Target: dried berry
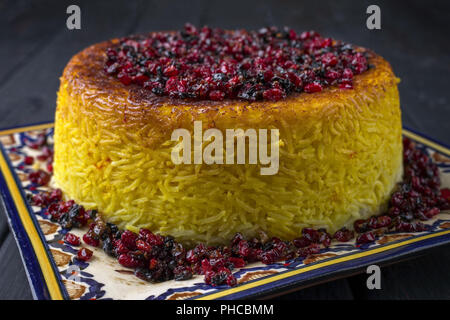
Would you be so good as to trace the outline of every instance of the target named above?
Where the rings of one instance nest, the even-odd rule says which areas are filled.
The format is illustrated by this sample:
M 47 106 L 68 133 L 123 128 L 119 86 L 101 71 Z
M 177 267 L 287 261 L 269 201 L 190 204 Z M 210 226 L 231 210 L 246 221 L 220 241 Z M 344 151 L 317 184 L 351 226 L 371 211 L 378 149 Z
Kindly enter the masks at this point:
M 316 93 L 333 84 L 346 90 L 353 87 L 353 76 L 368 69 L 368 59 L 370 54 L 366 51 L 356 50 L 352 46 L 339 41 L 321 37 L 317 32 L 298 33 L 291 29 L 265 28 L 255 32 L 241 30 L 225 32 L 219 29 L 197 28 L 187 24 L 183 31 L 167 33 L 162 32 L 124 38 L 106 50 L 105 72 L 116 78 L 125 85 L 135 84 L 144 87 L 155 94 L 184 99 L 210 99 L 214 101 L 220 101 L 227 98 L 238 98 L 251 101 L 263 99 L 277 101 L 284 98 L 292 92 Z
M 374 242 L 375 240 L 375 235 L 373 232 L 369 231 L 364 233 L 363 233 L 359 235 L 358 236 L 356 239 L 356 243 L 358 244 L 362 244 Z
M 32 165 L 34 162 L 34 158 L 31 156 L 26 156 L 24 159 L 24 163 L 27 165 Z
M 143 265 L 143 263 L 128 253 L 124 254 L 121 254 L 118 258 L 118 262 L 123 266 L 129 268 L 136 268 Z
M 121 238 L 122 242 L 129 250 L 133 250 L 137 247 L 136 246 L 137 235 L 131 231 L 127 230 L 126 230 L 122 233 Z
M 77 257 L 79 260 L 86 261 L 90 260 L 93 254 L 94 253 L 90 250 L 86 248 L 81 248 L 77 253 Z
M 320 238 L 320 232 L 312 228 L 303 228 L 302 231 L 302 235 L 312 243 L 318 243 Z
M 50 180 L 51 177 L 50 174 L 42 170 L 38 170 L 28 174 L 29 181 L 40 186 L 44 186 L 47 185 Z
M 318 244 L 314 243 L 313 243 L 307 247 L 302 248 L 298 249 L 297 253 L 299 257 L 306 257 L 312 254 L 316 254 L 320 253 L 320 247 Z
M 193 272 L 191 268 L 187 266 L 179 266 L 175 268 L 173 272 L 174 274 L 174 279 L 178 281 L 183 280 L 187 280 L 193 277 Z
M 70 233 L 68 233 L 64 236 L 64 240 L 65 242 L 74 246 L 79 246 L 81 242 L 79 237 L 74 234 Z
M 309 246 L 311 244 L 311 240 L 304 236 L 302 236 L 293 240 L 293 244 L 298 248 L 301 248 Z
M 98 239 L 93 238 L 90 234 L 87 233 L 83 235 L 83 241 L 87 244 L 96 247 L 98 247 L 100 243 Z
M 352 230 L 348 230 L 348 229 L 344 227 L 334 233 L 333 238 L 340 242 L 347 242 L 351 240 L 354 236 L 354 232 Z

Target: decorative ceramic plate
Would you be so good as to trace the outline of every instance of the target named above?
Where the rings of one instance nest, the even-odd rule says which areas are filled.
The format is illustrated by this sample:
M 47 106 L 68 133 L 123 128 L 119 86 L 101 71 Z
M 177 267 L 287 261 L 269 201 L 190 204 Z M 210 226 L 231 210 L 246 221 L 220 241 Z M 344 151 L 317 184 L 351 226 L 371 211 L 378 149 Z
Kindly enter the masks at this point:
M 366 266 L 372 264 L 381 264 L 401 259 L 423 250 L 450 242 L 450 212 L 443 212 L 427 222 L 431 227 L 429 231 L 417 233 L 388 233 L 378 238 L 374 243 L 356 246 L 354 242 L 342 243 L 333 243 L 328 249 L 322 249 L 319 254 L 268 265 L 258 263 L 250 264 L 234 272 L 239 284 L 232 288 L 225 286 L 213 287 L 204 283 L 203 277 L 198 276 L 186 281 L 170 281 L 154 284 L 143 281 L 134 276 L 133 272 L 122 267 L 115 259 L 108 256 L 100 249 L 94 248 L 94 258 L 88 262 L 82 262 L 74 258 L 78 250 L 62 241 L 63 231 L 59 225 L 52 222 L 43 213 L 41 208 L 30 206 L 26 199 L 26 195 L 37 191 L 28 180 L 29 167 L 22 165 L 25 155 L 35 155 L 36 151 L 26 146 L 25 140 L 32 140 L 44 131 L 52 143 L 53 125 L 50 123 L 10 129 L 0 131 L 0 169 L 0 191 L 11 229 L 19 246 L 22 258 L 35 299 L 235 299 L 268 297 L 360 271 Z M 440 170 L 443 189 L 450 187 L 450 149 L 437 142 L 409 130 L 404 130 L 404 135 L 415 141 L 421 149 L 434 159 Z M 70 231 L 80 236 L 83 234 L 83 229 Z

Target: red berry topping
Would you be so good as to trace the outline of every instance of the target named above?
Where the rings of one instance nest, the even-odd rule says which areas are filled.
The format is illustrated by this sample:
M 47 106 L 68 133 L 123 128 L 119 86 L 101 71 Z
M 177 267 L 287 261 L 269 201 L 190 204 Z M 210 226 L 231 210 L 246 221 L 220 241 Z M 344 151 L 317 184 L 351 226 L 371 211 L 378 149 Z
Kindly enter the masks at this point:
M 121 240 L 124 245 L 130 250 L 134 250 L 136 248 L 136 244 L 137 236 L 134 232 L 127 230 L 126 230 L 122 233 L 121 238 Z
M 263 97 L 268 100 L 277 101 L 283 98 L 284 93 L 281 89 L 275 88 L 273 89 L 269 89 L 264 91 L 263 93 Z
M 32 196 L 32 204 L 36 206 L 44 207 L 48 205 L 50 201 L 48 194 L 44 193 L 38 193 Z
M 64 236 L 64 240 L 65 242 L 74 246 L 76 246 L 80 245 L 81 242 L 79 237 L 74 234 L 70 233 L 68 233 Z
M 245 266 L 246 265 L 245 260 L 241 258 L 231 257 L 227 259 L 232 263 L 235 268 L 240 268 Z
M 237 280 L 233 274 L 231 274 L 227 276 L 226 280 L 226 284 L 229 286 L 235 286 L 237 284 Z
M 293 240 L 293 244 L 298 248 L 301 248 L 309 246 L 312 242 L 307 237 L 303 236 L 300 237 Z
M 358 236 L 356 239 L 356 243 L 359 244 L 370 243 L 374 241 L 375 241 L 375 235 L 374 233 L 369 231 L 370 232 L 363 233 L 359 235 Z
M 98 245 L 100 244 L 98 239 L 96 239 L 93 237 L 88 233 L 87 233 L 83 235 L 83 241 L 87 244 L 96 247 L 100 246 Z
M 136 243 L 137 250 L 138 249 L 144 252 L 150 252 L 151 248 L 151 246 L 149 244 L 142 240 L 137 240 Z
M 322 86 L 321 84 L 317 82 L 313 82 L 306 85 L 304 89 L 306 91 L 304 92 L 311 93 L 318 92 L 322 91 Z
M 312 31 L 299 34 L 291 29 L 264 28 L 257 31 L 226 31 L 204 27 L 199 29 L 187 23 L 183 31 L 153 33 L 146 35 L 123 38 L 115 45 L 106 50 L 105 72 L 115 77 L 125 85 L 135 84 L 150 90 L 156 95 L 187 99 L 207 99 L 218 101 L 228 98 L 253 101 L 262 99 L 276 101 L 284 98 L 291 93 L 304 91 L 308 93 L 318 92 L 327 86 L 334 85 L 347 89 L 352 88 L 353 75 L 361 73 L 368 69 L 368 52 L 357 52 L 352 45 L 322 37 L 316 32 Z
M 130 250 L 125 246 L 121 240 L 117 240 L 114 242 L 115 248 L 115 253 L 118 255 L 120 255 L 128 253 Z
M 320 238 L 320 234 L 319 231 L 316 230 L 311 228 L 303 228 L 302 231 L 302 235 L 311 242 L 314 243 L 318 243 Z
M 62 200 L 62 193 L 61 189 L 55 189 L 51 191 L 49 198 L 50 202 L 56 202 Z
M 213 90 L 215 91 L 211 91 L 209 95 L 210 99 L 213 100 L 219 101 L 224 99 L 225 95 L 225 93 L 219 90 Z
M 94 253 L 90 250 L 86 248 L 81 248 L 77 253 L 77 257 L 79 260 L 86 261 L 90 260 L 93 254 Z
M 301 248 L 297 251 L 298 256 L 301 257 L 306 257 L 312 254 L 316 254 L 320 253 L 320 247 L 318 244 L 314 243 L 311 244 L 311 245 L 307 247 Z
M 335 232 L 333 238 L 340 242 L 347 242 L 351 240 L 354 236 L 354 232 L 351 230 L 346 229 L 345 227 Z
M 24 159 L 24 163 L 27 165 L 32 165 L 34 162 L 34 158 L 31 156 L 26 156 Z
M 51 178 L 51 176 L 46 172 L 42 170 L 37 170 L 39 171 L 36 171 L 29 173 L 28 177 L 30 181 L 31 182 L 38 185 L 43 186 L 47 185 Z
M 129 254 L 121 254 L 118 258 L 118 262 L 123 266 L 129 268 L 135 268 L 141 266 L 142 264 L 141 262 L 131 255 Z

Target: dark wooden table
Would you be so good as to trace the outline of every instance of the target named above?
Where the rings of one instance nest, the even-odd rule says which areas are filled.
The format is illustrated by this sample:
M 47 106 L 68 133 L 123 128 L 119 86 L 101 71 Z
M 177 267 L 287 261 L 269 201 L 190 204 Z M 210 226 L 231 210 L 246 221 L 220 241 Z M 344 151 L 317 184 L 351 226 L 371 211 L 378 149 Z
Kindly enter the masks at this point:
M 205 24 L 225 28 L 248 28 L 255 29 L 266 25 L 290 26 L 300 31 L 312 29 L 333 37 L 371 48 L 389 60 L 397 76 L 401 78 L 400 89 L 404 125 L 417 130 L 444 142 L 450 143 L 450 92 L 448 79 L 450 72 L 450 7 L 448 1 L 297 1 L 293 0 L 263 1 L 226 0 L 218 1 L 87 1 L 32 1 L 0 0 L 0 128 L 53 120 L 58 79 L 71 56 L 88 45 L 107 39 L 134 33 L 181 28 L 186 21 L 199 25 Z M 283 296 L 284 299 L 450 299 L 450 246 L 445 246 L 429 252 L 424 256 L 382 268 L 382 290 L 371 291 L 366 289 L 366 278 L 364 274 L 330 282 Z M 31 299 L 32 297 L 16 244 L 8 228 L 5 214 L 0 213 L 0 299 Z M 81 8 L 81 30 L 69 31 L 66 27 L 66 8 L 71 4 L 78 4 Z M 366 27 L 366 8 L 371 4 L 378 4 L 381 9 L 381 30 L 370 31 Z

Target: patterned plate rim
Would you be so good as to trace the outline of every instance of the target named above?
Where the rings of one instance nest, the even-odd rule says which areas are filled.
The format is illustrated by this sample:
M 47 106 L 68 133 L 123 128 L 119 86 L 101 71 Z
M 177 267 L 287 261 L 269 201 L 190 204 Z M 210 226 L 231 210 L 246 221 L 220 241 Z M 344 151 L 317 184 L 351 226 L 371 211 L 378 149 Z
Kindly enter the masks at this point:
M 1 142 L 0 143 L 0 192 L 9 224 L 19 248 L 20 253 L 31 288 L 34 299 L 69 299 L 68 293 L 62 282 L 62 278 L 54 261 L 49 255 L 50 251 L 42 231 L 37 226 L 37 221 L 28 204 L 16 174 L 13 170 L 9 159 Z M 337 258 L 325 259 L 300 269 L 286 271 L 261 279 L 256 279 L 235 287 L 201 295 L 193 298 L 201 300 L 218 299 L 240 299 L 255 296 L 261 296 L 280 289 L 298 284 L 306 279 L 310 280 L 324 276 L 329 276 L 345 271 L 357 269 L 369 264 L 389 260 L 438 245 L 450 242 L 450 230 L 445 230 L 425 235 L 403 239 L 371 249 L 355 253 L 349 253 Z M 450 147 L 445 144 L 409 128 L 403 128 L 403 135 L 440 153 L 450 156 Z M 29 125 L 6 128 L 0 130 L 0 136 L 22 132 L 49 128 L 53 127 L 53 123 L 46 122 Z

